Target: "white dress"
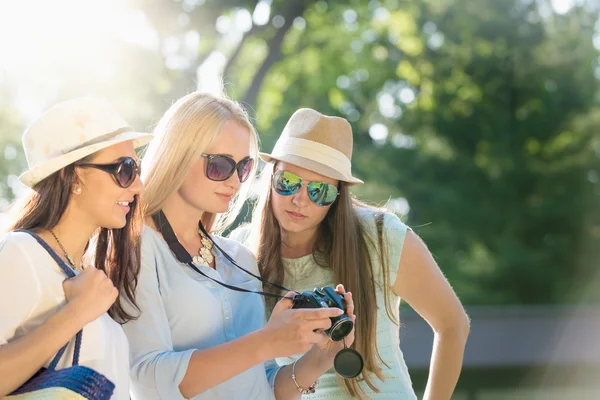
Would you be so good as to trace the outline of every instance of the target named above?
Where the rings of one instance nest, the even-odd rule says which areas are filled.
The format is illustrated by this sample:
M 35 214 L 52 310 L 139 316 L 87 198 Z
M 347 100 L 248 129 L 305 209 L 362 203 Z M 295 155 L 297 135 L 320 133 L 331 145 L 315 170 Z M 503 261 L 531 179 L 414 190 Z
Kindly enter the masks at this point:
M 20 232 L 12 232 L 5 235 L 0 241 L 0 346 L 6 344 L 27 334 L 45 321 L 66 303 L 62 285 L 66 275 L 51 256 L 30 234 Z M 104 314 L 84 327 L 80 355 L 79 364 L 90 368 L 102 374 L 115 384 L 115 392 L 110 400 L 129 400 L 129 364 L 127 339 L 120 325 L 110 318 L 109 314 Z M 71 367 L 74 344 L 72 340 L 56 369 Z M 44 365 L 47 367 L 53 357 Z

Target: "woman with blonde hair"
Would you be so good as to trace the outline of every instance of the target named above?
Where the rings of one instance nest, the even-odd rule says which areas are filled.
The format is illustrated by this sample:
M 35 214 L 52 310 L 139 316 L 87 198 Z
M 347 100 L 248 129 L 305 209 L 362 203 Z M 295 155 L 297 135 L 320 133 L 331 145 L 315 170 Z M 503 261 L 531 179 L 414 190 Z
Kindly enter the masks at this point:
M 264 300 L 255 293 L 262 289 L 261 282 L 252 275 L 259 275 L 256 260 L 250 251 L 236 241 L 212 235 L 225 229 L 236 214 L 254 177 L 258 147 L 256 134 L 243 109 L 236 103 L 225 98 L 197 92 L 185 96 L 172 105 L 155 128 L 155 138 L 144 157 L 142 178 L 146 185 L 143 210 L 146 221 L 142 234 L 142 263 L 136 295 L 142 315 L 124 326 L 130 342 L 132 390 L 133 399 L 293 399 L 313 389 L 315 380 L 331 366 L 341 344 L 332 342 L 320 331 L 331 327 L 330 317 L 341 315 L 341 309 L 291 309 L 292 301 L 287 298 L 279 301 L 265 326 Z M 271 359 L 307 352 L 298 362 L 280 369 Z M 353 317 L 351 293 L 345 293 L 349 316 Z M 338 292 L 344 293 L 343 287 L 338 285 Z M 352 344 L 352 332 L 347 342 Z
M 363 355 L 365 363 L 362 375 L 355 379 L 338 380 L 332 370 L 322 377 L 318 393 L 305 397 L 312 399 L 341 399 L 346 397 L 416 399 L 399 345 L 399 311 L 400 297 L 404 299 L 429 322 L 436 334 L 428 384 L 424 399 L 450 399 L 459 375 L 469 324 L 462 306 L 422 241 L 394 215 L 365 205 L 350 194 L 350 186 L 363 183 L 351 174 L 352 132 L 349 122 L 341 118 L 326 116 L 312 109 L 300 109 L 291 117 L 271 154 L 260 154 L 267 164 L 263 172 L 264 184 L 259 193 L 260 197 L 251 225 L 234 231 L 230 237 L 246 242 L 255 252 L 263 279 L 302 291 L 339 282 L 353 293 L 357 320 L 354 348 Z M 277 360 L 285 363 L 293 362 L 293 357 Z
M 12 392 L 16 398 L 28 398 L 32 389 L 39 389 L 35 398 L 64 398 L 56 393 L 68 391 L 68 398 L 84 398 L 123 400 L 129 399 L 128 358 L 127 338 L 119 324 L 133 318 L 136 314 L 129 311 L 139 267 L 139 232 L 138 197 L 143 188 L 138 173 L 135 149 L 147 143 L 151 138 L 150 134 L 134 132 L 109 102 L 102 98 L 86 97 L 62 102 L 49 109 L 32 124 L 23 135 L 23 144 L 29 168 L 19 179 L 30 189 L 9 208 L 7 232 L 0 240 L 0 399 Z M 62 375 L 64 379 L 35 384 L 52 371 Z M 84 268 L 84 254 L 88 250 L 95 253 L 94 263 Z M 75 371 L 67 369 L 78 363 Z M 83 370 L 88 378 L 81 379 Z

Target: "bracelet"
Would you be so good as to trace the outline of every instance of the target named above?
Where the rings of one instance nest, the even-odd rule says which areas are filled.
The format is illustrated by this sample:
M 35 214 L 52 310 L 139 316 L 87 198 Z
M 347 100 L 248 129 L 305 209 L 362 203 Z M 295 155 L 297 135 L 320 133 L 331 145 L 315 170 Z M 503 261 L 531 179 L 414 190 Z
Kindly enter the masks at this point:
M 296 364 L 298 360 L 296 360 L 292 365 L 292 371 L 291 376 L 294 383 L 295 384 L 298 391 L 299 392 L 304 395 L 307 394 L 314 394 L 316 391 L 316 387 L 318 383 L 318 379 L 310 386 L 306 389 L 302 388 L 298 383 L 296 380 L 295 369 Z

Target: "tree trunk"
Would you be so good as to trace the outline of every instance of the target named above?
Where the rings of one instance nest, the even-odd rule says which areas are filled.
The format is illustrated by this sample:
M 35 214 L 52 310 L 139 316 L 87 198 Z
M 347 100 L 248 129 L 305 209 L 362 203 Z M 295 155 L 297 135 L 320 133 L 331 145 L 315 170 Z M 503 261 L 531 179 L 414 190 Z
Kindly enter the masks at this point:
M 302 15 L 305 9 L 305 0 L 292 0 L 287 2 L 285 8 L 278 13 L 273 14 L 283 16 L 285 20 L 284 25 L 276 31 L 274 36 L 267 43 L 269 51 L 264 61 L 253 78 L 251 83 L 243 99 L 242 100 L 250 111 L 256 108 L 257 97 L 266 75 L 272 66 L 282 58 L 281 47 L 284 38 L 286 34 L 292 26 L 294 19 Z

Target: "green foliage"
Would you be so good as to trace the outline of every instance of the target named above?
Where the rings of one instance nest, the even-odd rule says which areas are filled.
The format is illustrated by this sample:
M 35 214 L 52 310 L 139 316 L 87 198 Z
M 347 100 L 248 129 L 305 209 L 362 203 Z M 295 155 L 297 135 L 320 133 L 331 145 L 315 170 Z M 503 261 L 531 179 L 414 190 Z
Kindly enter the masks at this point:
M 448 278 L 466 303 L 548 303 L 580 300 L 579 285 L 591 277 L 598 265 L 598 252 L 594 245 L 598 238 L 598 153 L 591 147 L 598 139 L 598 79 L 593 76 L 599 53 L 590 40 L 598 14 L 578 8 L 565 15 L 551 14 L 543 18 L 535 3 L 484 1 L 474 3 L 458 0 L 451 3 L 434 1 L 398 2 L 395 8 L 387 10 L 362 1 L 348 4 L 318 2 L 306 7 L 306 30 L 290 32 L 284 46 L 285 58 L 273 65 L 261 91 L 257 107 L 264 148 L 269 149 L 294 109 L 310 106 L 328 114 L 340 114 L 351 120 L 355 130 L 354 171 L 368 183 L 355 192 L 376 204 L 394 197 L 407 197 L 410 207 L 407 222 L 425 239 Z M 373 123 L 383 123 L 390 133 L 384 143 L 372 140 L 367 133 Z M 384 94 L 392 104 L 384 114 L 380 108 Z M 414 101 L 403 102 L 402 93 L 414 92 Z M 597 294 L 587 300 L 600 299 Z

